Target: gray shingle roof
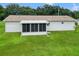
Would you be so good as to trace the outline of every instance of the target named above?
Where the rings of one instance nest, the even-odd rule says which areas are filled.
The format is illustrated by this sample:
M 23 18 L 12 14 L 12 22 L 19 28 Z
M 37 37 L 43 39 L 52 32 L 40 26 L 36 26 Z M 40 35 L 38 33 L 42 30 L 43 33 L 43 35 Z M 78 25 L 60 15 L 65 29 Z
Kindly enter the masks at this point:
M 49 16 L 45 15 L 10 15 L 6 18 L 5 19 L 4 21 L 15 21 L 28 20 L 26 21 L 31 20 L 41 20 L 54 21 L 75 21 L 75 19 L 69 16 L 51 16 L 47 15 Z

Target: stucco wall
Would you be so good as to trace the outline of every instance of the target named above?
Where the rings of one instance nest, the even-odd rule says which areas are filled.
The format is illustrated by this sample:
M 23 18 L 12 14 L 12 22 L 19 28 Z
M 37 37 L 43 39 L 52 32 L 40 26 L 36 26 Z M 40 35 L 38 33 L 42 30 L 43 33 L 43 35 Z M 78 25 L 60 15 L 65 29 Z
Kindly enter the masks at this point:
M 5 25 L 5 32 L 21 32 L 21 26 L 20 22 L 6 22 Z
M 58 31 L 71 30 L 75 30 L 75 22 L 63 22 L 63 25 L 62 22 L 49 22 L 51 23 L 47 26 L 47 30 L 50 31 Z

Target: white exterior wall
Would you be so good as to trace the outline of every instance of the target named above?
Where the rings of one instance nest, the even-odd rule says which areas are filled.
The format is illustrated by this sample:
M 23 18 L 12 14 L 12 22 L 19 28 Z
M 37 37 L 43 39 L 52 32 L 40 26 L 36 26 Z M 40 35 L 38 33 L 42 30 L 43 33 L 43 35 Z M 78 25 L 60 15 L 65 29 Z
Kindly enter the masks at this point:
M 6 22 L 5 25 L 5 32 L 21 32 L 21 26 L 20 22 Z
M 64 22 L 62 25 L 62 22 L 50 22 L 50 24 L 46 26 L 47 30 L 46 28 L 46 32 L 29 32 L 23 33 L 22 30 L 22 24 L 19 22 L 6 22 L 5 25 L 5 32 L 21 32 L 22 35 L 46 35 L 47 33 L 47 31 L 58 31 L 71 30 L 75 30 L 75 22 Z
M 47 26 L 47 30 L 50 31 L 58 31 L 71 30 L 75 30 L 75 22 L 63 22 L 63 25 L 62 22 L 49 22 L 51 23 Z

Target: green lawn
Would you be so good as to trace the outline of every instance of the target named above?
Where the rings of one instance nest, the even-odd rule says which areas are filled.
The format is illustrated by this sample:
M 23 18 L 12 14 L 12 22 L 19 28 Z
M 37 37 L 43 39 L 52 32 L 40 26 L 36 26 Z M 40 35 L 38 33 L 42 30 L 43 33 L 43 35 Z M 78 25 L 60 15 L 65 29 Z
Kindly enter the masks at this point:
M 3 56 L 3 55 L 8 56 L 53 56 L 51 55 L 56 56 L 56 55 L 59 56 L 63 56 L 61 55 L 65 56 L 68 55 L 66 56 L 79 55 L 79 28 L 78 28 L 74 31 L 67 31 L 63 32 L 65 31 L 61 32 L 52 32 L 48 35 L 50 36 L 20 36 L 20 33 L 5 33 L 4 30 L 4 22 L 0 22 L 0 55 Z

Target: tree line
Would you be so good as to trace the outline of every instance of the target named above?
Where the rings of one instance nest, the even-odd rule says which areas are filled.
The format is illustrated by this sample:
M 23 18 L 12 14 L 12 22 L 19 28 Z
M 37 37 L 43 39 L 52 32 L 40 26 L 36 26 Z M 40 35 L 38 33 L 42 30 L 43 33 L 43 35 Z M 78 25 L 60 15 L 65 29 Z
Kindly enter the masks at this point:
M 23 6 L 19 6 L 18 4 L 10 4 L 5 7 L 7 8 L 4 8 L 1 4 L 0 7 L 0 21 L 4 20 L 8 15 L 67 15 L 72 17 L 76 19 L 78 19 L 79 17 L 79 11 L 72 11 L 68 9 L 62 8 L 64 7 L 57 6 L 53 6 L 46 4 L 40 7 L 40 6 L 36 8 L 27 7 Z

